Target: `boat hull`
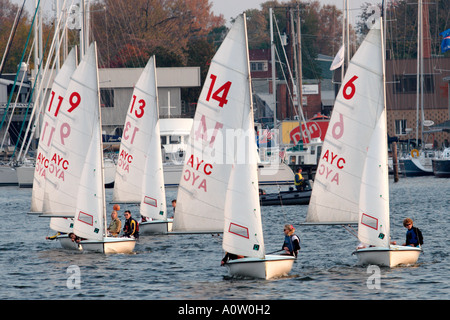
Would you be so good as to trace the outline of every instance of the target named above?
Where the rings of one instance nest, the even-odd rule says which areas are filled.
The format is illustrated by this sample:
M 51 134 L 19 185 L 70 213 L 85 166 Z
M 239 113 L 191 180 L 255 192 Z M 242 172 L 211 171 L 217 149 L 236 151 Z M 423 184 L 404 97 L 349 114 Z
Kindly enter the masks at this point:
M 129 238 L 123 238 L 106 237 L 102 241 L 94 240 L 84 240 L 80 241 L 80 245 L 83 251 L 90 252 L 95 252 L 108 254 L 113 253 L 129 253 L 133 252 L 135 246 L 136 240 Z
M 416 263 L 422 250 L 418 247 L 400 246 L 391 245 L 389 248 L 379 247 L 367 247 L 369 248 L 358 249 L 355 253 L 358 259 L 358 264 L 363 265 L 376 265 L 390 267 L 395 267 L 401 265 L 411 265 Z
M 434 159 L 432 160 L 433 172 L 436 177 L 445 178 L 449 178 L 450 176 L 450 158 L 449 160 L 445 159 Z
M 279 163 L 275 164 L 258 164 L 258 177 L 259 185 L 292 185 L 294 182 L 294 174 L 292 170 L 289 166 L 284 163 Z M 183 164 L 164 164 L 163 168 L 164 178 L 164 182 L 166 187 L 176 187 L 179 183 L 182 176 Z
M 285 255 L 267 255 L 265 259 L 251 258 L 245 258 L 227 261 L 225 264 L 231 276 L 246 277 L 265 279 L 270 279 L 287 275 L 291 270 L 296 257 Z
M 57 236 L 57 240 L 59 241 L 62 248 L 68 250 L 77 250 L 77 251 L 81 250 L 78 243 L 73 241 L 67 236 L 69 235 L 59 235 L 61 236 Z
M 0 165 L 0 186 L 14 186 L 18 184 L 18 180 L 16 171 L 12 166 L 6 165 Z
M 164 234 L 168 234 L 167 233 L 172 231 L 172 229 L 173 219 L 170 219 L 166 220 L 155 220 L 144 222 L 139 223 L 139 231 L 140 235 Z
M 433 175 L 433 171 L 432 168 L 428 168 L 423 166 L 418 159 L 400 159 L 399 161 L 402 166 L 402 172 L 408 177 Z
M 260 195 L 260 203 L 262 206 L 285 205 L 305 205 L 309 204 L 310 199 L 311 195 L 311 190 L 307 191 L 284 191 L 279 193 L 275 193 Z
M 33 185 L 34 174 L 35 168 L 36 167 L 32 166 L 22 165 L 24 166 L 20 166 L 16 167 L 17 176 L 18 182 L 20 188 L 31 188 Z

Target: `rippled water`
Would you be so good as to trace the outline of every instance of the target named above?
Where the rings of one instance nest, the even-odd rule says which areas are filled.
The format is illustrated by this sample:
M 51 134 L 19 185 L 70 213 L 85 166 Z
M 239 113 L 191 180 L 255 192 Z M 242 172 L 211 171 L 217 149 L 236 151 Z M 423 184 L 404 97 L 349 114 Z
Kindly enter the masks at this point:
M 351 254 L 358 241 L 340 226 L 303 226 L 299 225 L 305 218 L 307 206 L 262 207 L 266 248 L 267 252 L 279 250 L 283 241 L 283 224 L 292 223 L 301 239 L 302 251 L 288 277 L 266 281 L 262 280 L 236 279 L 228 277 L 226 268 L 219 266 L 222 257 L 221 236 L 201 235 L 174 235 L 142 236 L 136 246 L 136 253 L 127 255 L 110 255 L 74 252 L 61 249 L 59 243 L 45 240 L 45 236 L 55 234 L 48 226 L 48 219 L 26 215 L 30 205 L 31 190 L 14 187 L 0 187 L 1 220 L 0 229 L 0 263 L 2 275 L 0 279 L 0 299 L 79 299 L 170 300 L 203 299 L 207 300 L 250 299 L 272 300 L 289 299 L 448 299 L 450 292 L 450 274 L 449 253 L 446 245 L 449 225 L 448 218 L 450 203 L 450 179 L 440 179 L 432 177 L 403 178 L 397 183 L 391 182 L 391 217 L 392 239 L 403 243 L 406 230 L 401 224 L 404 217 L 411 217 L 423 233 L 425 242 L 424 251 L 415 267 L 380 268 L 379 286 L 374 287 L 373 272 L 356 265 L 356 257 Z M 74 265 L 79 271 L 81 283 L 74 288 L 71 271 Z M 176 196 L 176 189 L 167 190 L 168 202 Z M 111 199 L 112 189 L 107 189 L 107 201 Z M 136 218 L 138 209 L 130 207 Z M 278 187 L 268 187 L 268 191 L 276 191 Z

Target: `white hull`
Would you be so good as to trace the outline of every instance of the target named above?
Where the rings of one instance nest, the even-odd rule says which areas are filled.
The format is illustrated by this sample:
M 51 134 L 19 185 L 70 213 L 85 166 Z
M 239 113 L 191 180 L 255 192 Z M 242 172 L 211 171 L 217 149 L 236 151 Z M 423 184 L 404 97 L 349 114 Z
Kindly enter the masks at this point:
M 69 235 L 61 235 L 57 237 L 57 239 L 60 243 L 62 248 L 68 250 L 81 250 L 81 248 L 79 246 L 79 244 L 71 240 L 68 236 Z
M 156 220 L 139 223 L 139 231 L 140 235 L 162 234 L 167 234 L 167 233 L 172 231 L 172 229 L 173 219 L 169 219 L 167 220 Z
M 105 237 L 102 241 L 94 240 L 82 240 L 80 243 L 83 251 L 91 252 L 106 253 L 131 253 L 134 249 L 136 243 L 136 239 L 127 238 L 123 238 Z
M 33 166 L 23 165 L 25 166 L 20 166 L 16 167 L 17 177 L 19 187 L 24 188 L 28 188 L 32 187 L 33 184 L 35 167 Z
M 267 255 L 265 259 L 251 258 L 245 258 L 228 261 L 225 265 L 228 269 L 230 275 L 233 276 L 247 277 L 265 279 L 269 279 L 287 275 L 291 270 L 296 257 L 291 256 L 282 255 Z
M 18 180 L 16 171 L 12 166 L 8 165 L 0 165 L 0 186 L 18 185 Z
M 422 250 L 417 247 L 401 246 L 391 245 L 390 248 L 376 247 L 371 247 L 360 249 L 358 249 L 355 253 L 358 259 L 358 263 L 361 265 L 377 265 L 381 266 L 394 267 L 400 265 L 411 265 L 416 263 Z
M 294 184 L 294 174 L 291 168 L 287 164 L 283 163 L 279 163 L 275 164 L 258 164 L 258 177 L 259 185 L 271 185 L 290 184 Z M 165 187 L 174 186 L 178 186 L 179 182 L 182 177 L 183 164 L 164 164 L 163 168 Z

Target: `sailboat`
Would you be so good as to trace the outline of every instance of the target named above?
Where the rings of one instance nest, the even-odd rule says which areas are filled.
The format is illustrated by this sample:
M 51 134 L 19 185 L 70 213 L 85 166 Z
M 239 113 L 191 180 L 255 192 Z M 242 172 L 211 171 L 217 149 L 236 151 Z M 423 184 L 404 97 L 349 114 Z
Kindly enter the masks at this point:
M 171 230 L 172 220 L 167 218 L 166 201 L 162 161 L 160 131 L 158 115 L 158 102 L 155 58 L 153 55 L 149 60 L 135 86 L 125 122 L 124 132 L 122 137 L 114 188 L 113 202 L 120 203 L 140 203 L 140 216 L 150 219 L 139 224 L 140 234 L 166 233 Z
M 230 275 L 268 279 L 288 274 L 295 260 L 294 256 L 282 255 L 266 255 L 264 243 L 259 196 L 259 187 L 257 170 L 258 162 L 258 156 L 255 141 L 251 87 L 247 41 L 246 22 L 245 13 L 236 19 L 232 29 L 234 42 L 240 45 L 232 51 L 236 61 L 241 60 L 240 72 L 242 73 L 244 82 L 231 81 L 230 91 L 228 96 L 233 103 L 226 107 L 234 109 L 235 116 L 239 116 L 242 120 L 235 123 L 235 135 L 236 147 L 228 151 L 233 162 L 225 199 L 223 235 L 223 249 L 227 252 L 244 258 L 229 261 L 225 263 Z M 223 79 L 233 80 L 228 74 Z M 232 87 L 238 83 L 239 87 Z
M 72 185 L 72 191 L 71 196 L 76 199 L 76 207 L 73 230 L 76 235 L 84 240 L 79 243 L 83 251 L 91 251 L 105 253 L 129 253 L 134 250 L 136 239 L 110 237 L 106 236 L 106 216 L 105 189 L 103 175 L 103 149 L 101 133 L 101 121 L 96 44 L 95 41 L 90 47 L 71 78 L 66 94 L 69 98 L 64 100 L 61 106 L 59 118 L 63 121 L 70 118 L 74 120 L 73 125 L 68 132 L 70 132 L 70 148 L 77 157 L 70 165 L 79 164 L 80 177 L 77 183 Z M 81 154 L 77 148 L 81 145 L 86 145 L 88 149 Z
M 433 150 L 427 150 L 424 139 L 424 127 L 429 121 L 425 120 L 424 115 L 424 89 L 425 85 L 424 80 L 424 32 L 423 27 L 425 18 L 424 17 L 424 13 L 428 18 L 428 5 L 421 0 L 418 0 L 418 29 L 417 64 L 417 70 L 416 74 L 417 78 L 416 89 L 416 142 L 417 147 L 419 143 L 419 130 L 421 133 L 421 141 L 422 145 L 420 149 L 414 149 L 408 154 L 404 155 L 399 158 L 399 163 L 401 164 L 404 175 L 408 177 L 421 176 L 428 176 L 433 175 L 432 159 L 435 158 L 436 154 Z M 423 8 L 426 7 L 426 12 Z
M 358 237 L 366 247 L 355 251 L 360 264 L 375 264 L 392 267 L 401 264 L 411 264 L 417 262 L 421 248 L 397 246 L 390 245 L 388 162 L 384 64 L 384 58 L 381 17 L 374 22 L 365 39 L 351 60 L 336 101 L 324 143 L 305 224 L 358 224 Z

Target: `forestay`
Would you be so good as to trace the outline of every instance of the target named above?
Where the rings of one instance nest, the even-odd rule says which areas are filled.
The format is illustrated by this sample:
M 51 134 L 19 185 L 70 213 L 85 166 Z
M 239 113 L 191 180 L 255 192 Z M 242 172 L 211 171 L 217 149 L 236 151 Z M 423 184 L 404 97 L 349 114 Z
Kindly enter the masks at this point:
M 114 184 L 113 202 L 138 203 L 141 201 L 142 187 L 145 166 L 147 159 L 147 154 L 152 151 L 156 151 L 158 153 L 149 154 L 153 157 L 161 156 L 161 150 L 155 150 L 156 145 L 151 146 L 149 142 L 155 135 L 156 122 L 158 118 L 157 101 L 156 74 L 154 58 L 152 57 L 147 64 L 143 71 L 134 88 L 130 102 L 124 126 Z M 157 134 L 159 137 L 159 130 Z
M 351 60 L 342 85 L 336 100 L 323 146 L 320 160 L 317 169 L 313 189 L 306 219 L 306 223 L 335 223 L 340 224 L 357 223 L 358 219 L 360 189 L 367 152 L 375 129 L 384 109 L 384 102 L 382 74 L 382 62 L 380 50 L 381 38 L 379 30 L 372 29 Z
M 234 150 L 235 132 L 236 128 L 242 128 L 245 115 L 242 110 L 249 110 L 251 102 L 250 98 L 246 38 L 243 18 L 236 20 L 213 59 L 199 99 L 190 136 L 183 169 L 178 190 L 177 205 L 173 226 L 173 231 L 223 232 L 224 220 L 224 208 L 226 191 L 233 161 L 230 150 Z

